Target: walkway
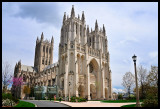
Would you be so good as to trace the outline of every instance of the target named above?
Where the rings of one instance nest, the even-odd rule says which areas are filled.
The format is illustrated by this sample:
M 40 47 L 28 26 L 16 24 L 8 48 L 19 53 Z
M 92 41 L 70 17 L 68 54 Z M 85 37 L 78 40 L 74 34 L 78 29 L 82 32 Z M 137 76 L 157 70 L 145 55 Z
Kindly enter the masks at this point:
M 68 105 L 72 107 L 120 107 L 124 105 L 135 104 L 136 104 L 136 102 L 134 103 L 103 103 L 99 101 L 90 101 L 78 103 L 73 102 L 61 101 L 60 103 Z M 55 101 L 58 102 L 60 101 Z
M 24 101 L 36 104 L 38 108 L 39 107 L 70 107 L 66 105 L 61 103 L 51 101 L 45 100 L 21 100 Z

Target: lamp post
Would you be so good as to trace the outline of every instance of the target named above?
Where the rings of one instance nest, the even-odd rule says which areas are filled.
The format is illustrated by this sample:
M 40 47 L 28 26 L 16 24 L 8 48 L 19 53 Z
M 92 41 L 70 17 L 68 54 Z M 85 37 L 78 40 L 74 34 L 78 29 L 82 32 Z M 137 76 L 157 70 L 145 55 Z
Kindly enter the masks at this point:
M 70 100 L 70 85 L 71 83 L 69 81 L 69 102 Z
M 137 74 L 136 67 L 136 63 L 137 55 L 136 57 L 134 53 L 134 57 L 133 55 L 132 58 L 134 62 L 135 71 L 135 75 L 136 89 L 136 106 L 139 107 L 140 107 L 139 96 L 138 84 L 137 79 Z

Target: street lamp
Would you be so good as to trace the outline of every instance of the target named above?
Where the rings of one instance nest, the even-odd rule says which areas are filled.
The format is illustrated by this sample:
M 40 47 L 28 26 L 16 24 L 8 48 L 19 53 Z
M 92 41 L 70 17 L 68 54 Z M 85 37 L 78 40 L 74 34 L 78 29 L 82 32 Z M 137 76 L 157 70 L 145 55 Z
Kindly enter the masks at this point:
M 139 96 L 138 84 L 137 79 L 137 74 L 136 67 L 136 63 L 137 55 L 136 57 L 134 53 L 134 57 L 133 55 L 132 58 L 134 62 L 135 71 L 135 75 L 136 87 L 136 106 L 139 107 L 140 107 Z
M 71 83 L 69 81 L 69 102 L 70 100 L 70 85 Z

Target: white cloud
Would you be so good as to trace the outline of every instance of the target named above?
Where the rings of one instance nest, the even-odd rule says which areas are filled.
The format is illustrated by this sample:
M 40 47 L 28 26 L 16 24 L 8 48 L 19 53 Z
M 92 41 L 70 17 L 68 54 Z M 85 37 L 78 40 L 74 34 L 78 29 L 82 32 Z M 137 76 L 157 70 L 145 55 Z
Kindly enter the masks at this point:
M 113 92 L 119 93 L 117 92 L 121 93 L 125 93 L 127 92 L 122 89 L 113 88 Z

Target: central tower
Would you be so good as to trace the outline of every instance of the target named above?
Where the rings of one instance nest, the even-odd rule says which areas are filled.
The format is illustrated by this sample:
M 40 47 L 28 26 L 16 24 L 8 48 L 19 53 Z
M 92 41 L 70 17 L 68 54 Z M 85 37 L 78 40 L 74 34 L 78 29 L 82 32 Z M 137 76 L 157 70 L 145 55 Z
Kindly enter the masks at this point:
M 49 65 L 53 64 L 53 42 L 54 44 L 53 35 L 51 41 L 51 42 L 46 39 L 47 40 L 44 40 L 44 36 L 42 31 L 41 37 L 40 41 L 38 37 L 37 36 L 35 51 L 34 65 L 35 69 L 36 67 L 38 71 L 39 72 L 43 71 L 44 68 Z

